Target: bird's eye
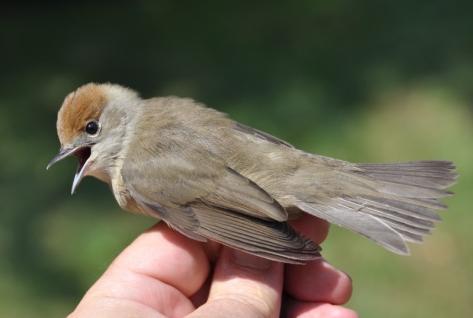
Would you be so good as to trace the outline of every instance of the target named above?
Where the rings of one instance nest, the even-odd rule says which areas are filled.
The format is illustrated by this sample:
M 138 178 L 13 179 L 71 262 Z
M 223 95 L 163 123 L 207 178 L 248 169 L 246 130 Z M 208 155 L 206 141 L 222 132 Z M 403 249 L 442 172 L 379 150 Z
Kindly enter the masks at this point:
M 85 132 L 90 135 L 95 135 L 97 133 L 99 129 L 99 125 L 97 121 L 90 121 L 86 124 L 85 128 Z

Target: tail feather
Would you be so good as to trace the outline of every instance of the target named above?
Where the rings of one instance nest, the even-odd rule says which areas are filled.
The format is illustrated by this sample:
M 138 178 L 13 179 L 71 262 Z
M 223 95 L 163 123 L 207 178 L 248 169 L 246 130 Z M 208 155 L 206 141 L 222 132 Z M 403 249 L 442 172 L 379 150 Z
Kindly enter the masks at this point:
M 433 223 L 431 227 L 417 226 L 415 226 L 401 222 L 384 219 L 385 222 L 390 226 L 397 231 L 400 231 L 417 235 L 425 235 L 430 234 L 432 229 L 435 225 Z
M 346 187 L 346 193 L 341 186 L 339 193 L 333 195 L 331 199 L 324 202 L 300 202 L 297 206 L 303 210 L 361 234 L 373 240 L 387 249 L 400 254 L 408 254 L 409 250 L 405 242 L 421 243 L 425 235 L 430 234 L 436 223 L 442 219 L 436 211 L 447 207 L 439 200 L 452 193 L 445 190 L 454 183 L 457 177 L 453 163 L 448 161 L 417 161 L 413 162 L 386 164 L 357 164 L 350 173 L 367 182 L 371 185 L 369 190 L 365 187 L 353 188 L 353 184 Z
M 407 225 L 416 226 L 423 228 L 431 228 L 435 221 L 439 221 L 440 217 L 434 211 L 427 210 L 429 214 L 425 212 L 422 214 L 414 214 L 417 213 L 406 210 L 402 210 L 393 206 L 383 205 L 379 205 L 376 201 L 359 198 L 354 199 L 350 198 L 342 198 L 341 200 L 345 203 L 345 207 L 360 212 L 366 213 L 384 220 L 396 222 L 401 222 Z
M 401 229 L 396 229 L 396 230 L 403 238 L 406 242 L 417 243 L 422 243 L 424 239 L 424 237 L 423 235 L 415 234 L 407 231 L 399 230 Z
M 382 194 L 377 196 L 373 195 L 363 196 L 357 199 L 364 206 L 369 207 L 377 211 L 382 217 L 391 218 L 399 217 L 402 220 L 408 221 L 410 220 L 417 224 L 422 220 L 440 221 L 441 218 L 432 206 L 428 202 L 425 206 L 421 201 L 416 201 L 411 199 L 405 200 L 401 198 L 389 198 Z M 368 212 L 372 212 L 369 209 Z
M 395 253 L 405 255 L 409 254 L 409 250 L 401 234 L 396 231 L 380 219 L 368 214 L 354 211 L 347 208 L 343 205 L 334 203 L 330 206 L 322 204 L 302 202 L 298 202 L 297 207 L 306 212 L 326 220 L 331 223 L 335 224 L 353 231 L 370 239 L 376 242 L 385 248 Z
M 357 167 L 376 180 L 407 186 L 411 186 L 426 189 L 439 190 L 443 190 L 447 188 L 455 182 L 457 176 L 455 172 L 455 167 L 452 162 L 446 161 L 416 161 L 416 162 L 385 164 L 358 164 Z M 437 198 L 446 194 L 439 192 Z

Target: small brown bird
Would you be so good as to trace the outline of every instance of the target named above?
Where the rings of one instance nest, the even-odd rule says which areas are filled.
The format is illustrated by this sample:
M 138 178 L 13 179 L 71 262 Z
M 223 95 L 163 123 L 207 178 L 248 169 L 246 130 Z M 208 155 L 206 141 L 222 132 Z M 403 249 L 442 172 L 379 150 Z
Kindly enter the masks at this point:
M 440 219 L 435 210 L 447 208 L 439 199 L 450 194 L 446 189 L 455 182 L 456 176 L 454 164 L 448 161 L 418 161 L 388 164 L 355 164 L 305 152 L 273 136 L 229 119 L 226 115 L 187 98 L 169 97 L 142 99 L 133 90 L 117 85 L 92 83 L 83 86 L 67 96 L 58 114 L 57 130 L 61 146 L 59 154 L 48 164 L 48 168 L 58 161 L 73 154 L 79 161 L 72 188 L 72 193 L 85 175 L 93 176 L 111 185 L 115 197 L 122 209 L 152 216 L 164 220 L 169 226 L 192 239 L 202 241 L 210 240 L 266 258 L 287 263 L 302 263 L 319 257 L 319 246 L 294 231 L 287 221 L 303 213 L 307 213 L 365 236 L 391 251 L 400 254 L 409 254 L 406 242 L 421 242 Z

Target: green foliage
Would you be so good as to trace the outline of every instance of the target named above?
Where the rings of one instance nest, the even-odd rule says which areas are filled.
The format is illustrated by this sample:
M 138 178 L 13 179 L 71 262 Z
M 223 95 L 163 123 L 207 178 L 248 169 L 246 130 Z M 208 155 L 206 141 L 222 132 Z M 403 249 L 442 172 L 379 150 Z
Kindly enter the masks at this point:
M 472 18 L 473 2 L 461 1 L 455 4 L 445 1 L 366 1 L 230 2 L 218 1 L 178 3 L 169 1 L 83 2 L 75 5 L 57 1 L 42 2 L 35 5 L 3 5 L 0 14 L 1 61 L 0 84 L 0 196 L 2 204 L 0 219 L 0 317 L 61 317 L 73 308 L 82 295 L 121 249 L 154 221 L 149 219 L 120 212 L 106 186 L 94 180 L 85 180 L 74 197 L 68 195 L 74 169 L 73 162 L 59 164 L 46 174 L 44 167 L 58 148 L 55 133 L 55 114 L 65 95 L 83 83 L 108 81 L 128 85 L 146 96 L 174 94 L 192 97 L 231 114 L 234 118 L 285 139 L 302 149 L 353 161 L 396 161 L 422 159 L 447 159 L 455 161 L 461 176 L 443 222 L 423 246 L 414 246 L 412 256 L 405 258 L 389 254 L 371 243 L 348 232 L 334 228 L 324 247 L 325 258 L 349 273 L 354 279 L 354 295 L 349 305 L 359 311 L 363 317 L 468 317 L 473 310 L 473 253 L 470 206 L 473 183 L 473 121 L 471 103 L 473 99 Z

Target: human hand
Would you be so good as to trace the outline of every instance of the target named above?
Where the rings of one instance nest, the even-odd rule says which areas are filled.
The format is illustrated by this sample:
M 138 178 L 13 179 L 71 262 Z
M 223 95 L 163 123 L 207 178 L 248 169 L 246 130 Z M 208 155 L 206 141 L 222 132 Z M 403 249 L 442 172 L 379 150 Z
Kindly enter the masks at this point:
M 124 317 L 208 317 L 282 317 L 295 318 L 326 317 L 353 318 L 357 317 L 356 313 L 339 305 L 348 301 L 351 294 L 351 281 L 347 275 L 337 270 L 322 259 L 311 262 L 306 265 L 286 265 L 270 261 L 214 244 L 204 244 L 191 240 L 172 230 L 161 222 L 140 236 L 117 257 L 103 275 L 89 290 L 69 318 L 96 317 L 104 318 L 109 317 L 119 318 Z M 294 227 L 318 243 L 324 240 L 328 232 L 328 224 L 321 220 L 305 216 L 293 222 Z

